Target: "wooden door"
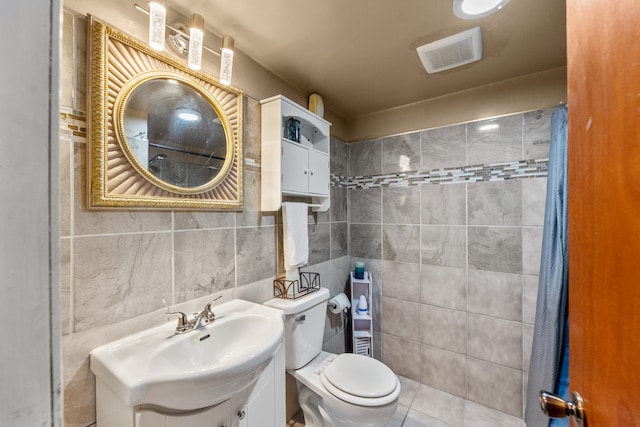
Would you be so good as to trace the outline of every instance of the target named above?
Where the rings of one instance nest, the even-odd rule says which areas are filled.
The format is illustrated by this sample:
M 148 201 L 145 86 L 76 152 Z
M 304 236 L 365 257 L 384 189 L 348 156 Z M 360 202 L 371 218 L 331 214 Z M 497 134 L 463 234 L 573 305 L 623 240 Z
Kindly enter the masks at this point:
M 567 0 L 569 139 L 569 262 L 570 374 L 571 390 L 579 392 L 585 400 L 589 427 L 627 427 L 640 426 L 640 0 Z

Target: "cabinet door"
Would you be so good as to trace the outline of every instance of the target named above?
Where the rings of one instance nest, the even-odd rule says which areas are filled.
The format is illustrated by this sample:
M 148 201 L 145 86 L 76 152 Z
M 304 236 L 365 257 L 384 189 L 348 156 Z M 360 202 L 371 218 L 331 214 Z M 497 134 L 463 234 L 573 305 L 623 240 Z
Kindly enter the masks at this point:
M 309 193 L 325 195 L 329 194 L 330 171 L 329 164 L 329 157 L 327 154 L 314 151 L 309 151 Z
M 229 427 L 230 423 L 229 405 L 228 401 L 209 409 L 196 411 L 185 414 L 163 414 L 149 409 L 139 410 L 135 412 L 135 426 L 140 427 Z
M 286 141 L 282 141 L 282 192 L 308 193 L 308 156 L 309 150 L 296 143 L 290 143 Z

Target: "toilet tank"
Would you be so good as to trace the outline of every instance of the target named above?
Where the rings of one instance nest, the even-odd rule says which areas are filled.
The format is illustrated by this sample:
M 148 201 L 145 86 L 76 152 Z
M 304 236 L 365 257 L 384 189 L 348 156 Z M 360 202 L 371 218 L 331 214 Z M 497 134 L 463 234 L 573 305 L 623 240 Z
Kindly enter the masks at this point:
M 286 369 L 298 369 L 307 364 L 321 352 L 323 340 L 327 306 L 327 302 L 329 298 L 329 290 L 321 287 L 319 290 L 295 300 L 276 298 L 267 301 L 263 304 L 283 311 L 285 315 L 285 351 Z

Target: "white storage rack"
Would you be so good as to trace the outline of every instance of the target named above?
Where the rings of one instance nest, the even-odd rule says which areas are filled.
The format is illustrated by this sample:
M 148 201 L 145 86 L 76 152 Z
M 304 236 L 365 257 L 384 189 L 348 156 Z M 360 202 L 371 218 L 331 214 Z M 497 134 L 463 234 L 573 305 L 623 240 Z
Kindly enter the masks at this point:
M 353 340 L 353 353 L 373 357 L 373 328 L 372 305 L 372 274 L 366 270 L 364 274 L 364 279 L 356 279 L 351 271 L 350 281 L 351 289 L 352 334 Z M 368 311 L 364 314 L 358 314 L 358 304 L 361 295 L 366 297 Z

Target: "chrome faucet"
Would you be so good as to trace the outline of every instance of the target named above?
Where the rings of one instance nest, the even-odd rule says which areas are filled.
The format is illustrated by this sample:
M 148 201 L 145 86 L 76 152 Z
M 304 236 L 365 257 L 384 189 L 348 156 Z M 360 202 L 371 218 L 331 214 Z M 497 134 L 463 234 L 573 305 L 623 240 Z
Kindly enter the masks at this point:
M 194 313 L 193 319 L 189 320 L 186 314 L 180 311 L 174 312 L 167 312 L 167 314 L 178 314 L 178 322 L 176 328 L 176 333 L 180 334 L 199 329 L 214 321 L 216 317 L 211 308 L 211 304 L 222 298 L 222 294 L 218 297 L 206 304 L 204 309 L 199 313 Z

